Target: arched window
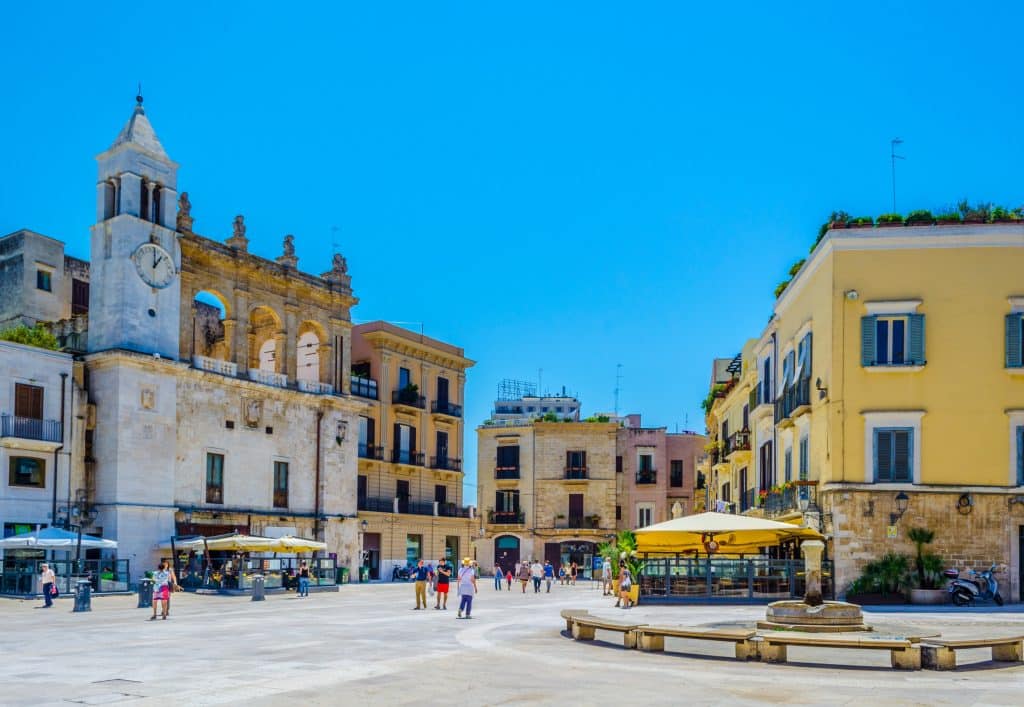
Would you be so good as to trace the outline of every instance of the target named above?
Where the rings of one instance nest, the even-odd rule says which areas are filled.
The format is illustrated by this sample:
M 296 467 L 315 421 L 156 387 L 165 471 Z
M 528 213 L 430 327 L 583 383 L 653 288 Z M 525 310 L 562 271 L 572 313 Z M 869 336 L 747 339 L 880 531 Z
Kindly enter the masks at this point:
M 314 331 L 306 331 L 299 336 L 297 342 L 297 378 L 300 380 L 320 382 L 320 339 Z
M 224 320 L 226 316 L 226 306 L 221 295 L 210 291 L 203 290 L 197 293 L 193 302 L 192 351 L 194 356 L 200 356 L 222 360 L 229 360 L 230 342 L 226 341 L 225 336 Z

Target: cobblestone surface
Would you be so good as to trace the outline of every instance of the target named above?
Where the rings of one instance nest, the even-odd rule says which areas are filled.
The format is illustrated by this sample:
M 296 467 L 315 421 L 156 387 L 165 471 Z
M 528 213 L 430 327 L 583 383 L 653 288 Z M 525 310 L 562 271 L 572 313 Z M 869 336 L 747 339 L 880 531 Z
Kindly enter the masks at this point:
M 175 595 L 170 620 L 151 622 L 133 597 L 95 597 L 91 613 L 73 614 L 71 601 L 61 600 L 50 610 L 35 609 L 36 602 L 0 600 L 0 622 L 6 645 L 0 668 L 0 703 L 7 705 L 68 704 L 351 704 L 777 704 L 891 704 L 1020 705 L 1024 697 L 1024 667 L 992 664 L 984 650 L 962 652 L 957 672 L 899 672 L 889 669 L 887 651 L 846 651 L 791 647 L 787 666 L 734 661 L 730 644 L 667 639 L 664 655 L 622 650 L 620 635 L 599 633 L 596 642 L 580 643 L 566 637 L 560 608 L 584 608 L 604 616 L 685 625 L 751 624 L 763 615 L 763 606 L 643 606 L 624 612 L 590 586 L 555 587 L 551 594 L 496 592 L 485 578 L 470 621 L 456 621 L 456 595 L 446 611 L 414 611 L 413 585 L 383 584 L 345 586 L 337 593 L 315 593 L 308 599 L 276 594 L 261 603 L 238 597 Z M 867 613 L 867 620 L 889 633 L 935 628 L 947 637 L 1024 632 L 1024 607 L 1014 606 L 999 611 L 901 608 Z

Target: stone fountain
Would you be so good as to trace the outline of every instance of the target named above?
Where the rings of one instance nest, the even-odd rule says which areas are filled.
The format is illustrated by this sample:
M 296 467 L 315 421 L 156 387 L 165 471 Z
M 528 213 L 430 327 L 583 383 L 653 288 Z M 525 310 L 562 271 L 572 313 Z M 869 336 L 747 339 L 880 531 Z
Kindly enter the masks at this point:
M 809 632 L 843 632 L 872 631 L 871 627 L 864 624 L 860 606 L 845 602 L 823 601 L 821 583 L 821 559 L 825 544 L 818 539 L 803 542 L 801 548 L 805 562 L 805 595 L 803 600 L 787 600 L 770 603 L 766 612 L 766 620 L 758 622 L 757 627 L 764 629 L 802 631 Z

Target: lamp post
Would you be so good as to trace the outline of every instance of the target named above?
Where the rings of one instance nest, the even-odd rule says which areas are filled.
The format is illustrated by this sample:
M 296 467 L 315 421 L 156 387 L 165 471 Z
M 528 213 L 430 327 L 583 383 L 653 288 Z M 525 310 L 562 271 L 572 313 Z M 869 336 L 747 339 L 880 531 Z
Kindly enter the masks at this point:
M 896 496 L 894 500 L 896 512 L 890 514 L 890 525 L 895 525 L 905 513 L 909 505 L 909 496 L 904 491 L 900 491 Z

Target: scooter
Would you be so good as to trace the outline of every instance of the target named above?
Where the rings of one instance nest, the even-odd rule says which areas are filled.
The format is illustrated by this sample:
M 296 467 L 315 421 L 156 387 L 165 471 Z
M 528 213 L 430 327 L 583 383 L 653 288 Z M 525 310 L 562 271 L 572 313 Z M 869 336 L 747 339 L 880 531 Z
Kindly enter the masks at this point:
M 947 569 L 942 574 L 951 580 L 948 587 L 952 602 L 957 606 L 964 606 L 981 601 L 994 601 L 995 605 L 1002 606 L 1004 602 L 999 592 L 998 584 L 993 575 L 996 566 L 994 563 L 988 570 L 978 573 L 971 569 L 967 570 L 970 579 L 961 579 L 957 569 Z
M 393 568 L 392 577 L 392 581 L 402 580 L 409 581 L 413 576 L 413 572 L 411 568 L 407 567 L 401 567 L 397 566 Z

